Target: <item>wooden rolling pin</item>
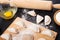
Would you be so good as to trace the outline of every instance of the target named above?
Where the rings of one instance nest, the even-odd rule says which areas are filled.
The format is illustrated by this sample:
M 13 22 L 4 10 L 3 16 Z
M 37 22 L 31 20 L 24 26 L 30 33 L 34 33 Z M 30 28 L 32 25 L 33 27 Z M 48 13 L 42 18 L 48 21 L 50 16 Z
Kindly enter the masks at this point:
M 47 1 L 35 0 L 0 0 L 0 4 L 10 4 L 10 6 L 15 7 L 25 8 L 36 9 L 47 10 L 51 10 L 52 8 L 52 1 Z
M 60 4 L 54 4 L 53 7 L 57 9 L 60 9 Z
M 58 8 L 59 10 L 60 7 L 56 5 L 54 5 L 53 6 L 52 1 L 47 1 L 35 0 L 0 0 L 0 4 L 8 4 L 12 7 L 14 7 L 25 8 L 35 9 L 46 10 L 51 10 L 54 6 L 54 8 Z

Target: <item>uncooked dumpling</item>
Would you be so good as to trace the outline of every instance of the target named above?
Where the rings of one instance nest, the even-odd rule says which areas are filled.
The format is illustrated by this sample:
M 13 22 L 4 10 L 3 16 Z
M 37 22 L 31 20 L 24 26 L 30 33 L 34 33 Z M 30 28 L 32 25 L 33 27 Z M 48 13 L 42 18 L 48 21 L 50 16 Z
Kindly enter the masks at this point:
M 23 21 L 19 21 L 14 24 L 18 25 L 21 29 L 21 27 L 25 28 L 25 25 Z
M 10 34 L 2 34 L 1 37 L 7 40 L 11 40 L 12 39 Z
M 20 31 L 20 33 L 21 35 L 28 34 L 32 35 L 36 32 L 34 32 L 30 29 L 26 29 L 22 31 Z
M 32 30 L 26 29 L 27 30 L 20 31 L 20 33 L 16 35 L 16 36 L 11 39 L 15 40 L 33 40 L 33 38 L 34 32 Z
M 36 20 L 37 25 L 39 23 L 43 20 L 43 17 L 39 15 L 37 15 Z
M 18 30 L 14 28 L 9 28 L 8 31 L 12 33 L 18 33 Z
M 45 18 L 44 22 L 46 24 L 44 25 L 49 25 L 51 23 L 51 19 L 50 16 L 46 15 Z
M 34 24 L 30 24 L 30 26 L 29 24 L 27 28 L 30 29 L 35 32 L 40 32 L 39 27 L 38 25 Z
M 52 31 L 48 30 L 48 29 L 44 30 L 40 33 L 42 34 L 49 35 L 47 36 L 52 36 Z
M 36 14 L 34 10 L 33 11 L 29 11 L 26 13 L 32 16 L 36 16 Z
M 13 40 L 34 40 L 33 35 L 27 34 L 23 34 L 25 35 L 18 35 L 15 37 L 13 37 Z

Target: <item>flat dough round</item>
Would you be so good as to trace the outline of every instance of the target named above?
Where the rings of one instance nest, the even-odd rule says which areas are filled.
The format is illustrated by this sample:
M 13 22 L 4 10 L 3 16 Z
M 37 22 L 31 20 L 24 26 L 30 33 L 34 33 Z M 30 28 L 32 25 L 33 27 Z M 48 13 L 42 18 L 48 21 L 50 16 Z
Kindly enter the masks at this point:
M 60 26 L 60 10 L 59 10 L 55 12 L 54 16 L 54 20 L 56 24 Z

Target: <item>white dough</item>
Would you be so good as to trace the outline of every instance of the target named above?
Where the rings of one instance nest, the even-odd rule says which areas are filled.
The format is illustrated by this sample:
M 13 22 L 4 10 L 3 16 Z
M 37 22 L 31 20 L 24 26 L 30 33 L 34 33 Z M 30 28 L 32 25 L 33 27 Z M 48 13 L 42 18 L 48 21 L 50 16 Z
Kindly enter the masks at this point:
M 35 32 L 39 32 L 40 30 L 39 31 L 39 26 L 35 24 L 30 24 L 30 26 L 29 24 L 27 28 L 33 30 Z
M 23 35 L 33 35 L 34 33 L 32 30 L 28 29 L 21 31 L 18 35 L 12 38 L 14 40 L 22 40 L 24 38 Z
M 24 22 L 20 21 L 19 21 L 14 24 L 18 25 L 21 29 L 21 27 L 25 27 Z
M 52 36 L 52 31 L 51 31 L 47 29 L 47 30 L 42 31 L 41 34 L 46 34 L 44 35 Z
M 39 15 L 37 15 L 36 20 L 37 25 L 39 23 L 43 20 L 43 17 Z
M 27 34 L 33 35 L 34 33 L 32 30 L 28 29 L 25 30 L 20 32 L 22 34 L 20 35 Z
M 17 29 L 13 28 L 9 28 L 8 31 L 13 33 L 17 33 L 18 32 Z
M 7 40 L 10 40 L 11 39 L 11 35 L 7 34 L 2 34 L 1 37 Z
M 60 24 L 60 13 L 59 11 L 56 15 L 56 19 Z
M 17 35 L 16 37 L 13 37 L 13 40 L 33 40 L 33 35 L 27 34 L 19 35 L 21 34 Z
M 26 13 L 32 16 L 36 16 L 36 14 L 34 10 L 33 11 L 29 11 Z
M 45 18 L 44 22 L 46 24 L 44 25 L 49 25 L 51 23 L 51 19 L 50 16 L 46 15 Z

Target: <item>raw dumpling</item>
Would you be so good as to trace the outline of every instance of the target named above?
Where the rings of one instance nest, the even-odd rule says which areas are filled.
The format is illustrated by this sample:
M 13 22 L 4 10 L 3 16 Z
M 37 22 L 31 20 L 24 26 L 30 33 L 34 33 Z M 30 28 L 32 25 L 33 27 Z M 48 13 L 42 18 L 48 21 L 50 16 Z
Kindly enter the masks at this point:
M 11 40 L 12 38 L 10 37 L 13 37 L 9 34 L 2 34 L 1 37 L 7 40 Z
M 30 29 L 26 29 L 20 32 L 21 35 L 28 34 L 32 35 L 36 32 L 34 32 Z
M 34 10 L 33 11 L 29 11 L 26 13 L 32 16 L 36 16 L 36 14 Z
M 30 24 L 30 26 L 29 24 L 27 28 L 30 29 L 35 32 L 40 32 L 39 27 L 38 25 L 34 24 Z
M 18 30 L 14 28 L 9 28 L 8 31 L 12 33 L 18 33 Z
M 43 19 L 43 17 L 39 15 L 37 15 L 36 19 L 36 23 L 39 24 Z
M 48 29 L 44 30 L 40 33 L 42 34 L 49 35 L 47 36 L 52 36 L 52 31 L 48 30 Z
M 44 22 L 46 24 L 44 25 L 49 25 L 51 23 L 51 19 L 50 16 L 46 15 L 45 18 Z
M 24 29 L 25 25 L 23 21 L 19 21 L 14 24 L 18 25 L 21 29 L 22 26 Z
M 17 36 L 12 39 L 14 40 L 34 40 L 33 35 L 27 34 L 23 34 L 25 35 L 17 35 Z
M 15 40 L 33 40 L 33 38 L 34 32 L 31 30 L 27 29 L 22 31 L 20 33 L 11 39 Z

